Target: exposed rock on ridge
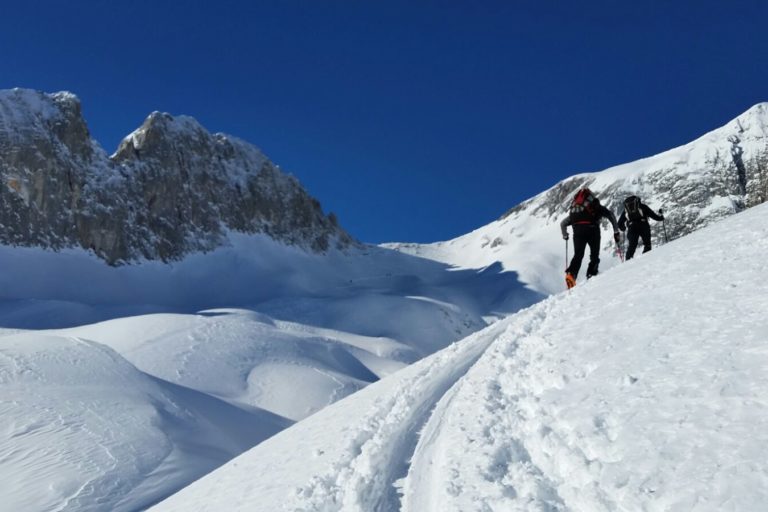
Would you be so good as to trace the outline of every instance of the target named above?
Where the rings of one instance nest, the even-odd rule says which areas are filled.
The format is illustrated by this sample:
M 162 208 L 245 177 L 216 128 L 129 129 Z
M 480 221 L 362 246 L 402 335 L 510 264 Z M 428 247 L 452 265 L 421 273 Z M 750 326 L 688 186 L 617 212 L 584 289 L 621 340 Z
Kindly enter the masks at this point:
M 760 103 L 730 122 L 690 143 L 649 158 L 614 167 L 600 172 L 576 175 L 559 183 L 547 191 L 513 208 L 503 215 L 500 220 L 526 215 L 538 216 L 546 225 L 556 223 L 565 215 L 572 196 L 581 187 L 589 187 L 598 194 L 602 203 L 617 213 L 617 217 L 621 213 L 623 199 L 629 195 L 638 195 L 652 207 L 665 209 L 667 236 L 672 239 L 688 234 L 717 220 L 768 200 L 768 103 Z M 663 242 L 663 230 L 654 230 L 655 243 Z
M 280 241 L 319 252 L 356 243 L 338 224 L 333 214 L 326 216 L 317 200 L 308 195 L 296 179 L 283 173 L 256 148 L 238 139 L 221 134 L 211 134 L 192 118 L 153 112 L 141 127 L 123 140 L 115 154 L 110 157 L 91 139 L 78 99 L 70 93 L 47 94 L 31 90 L 15 89 L 0 92 L 0 179 L 5 186 L 0 186 L 0 243 L 54 248 L 81 247 L 92 250 L 112 265 L 143 259 L 171 261 L 193 252 L 208 251 L 227 243 L 227 232 L 264 233 Z

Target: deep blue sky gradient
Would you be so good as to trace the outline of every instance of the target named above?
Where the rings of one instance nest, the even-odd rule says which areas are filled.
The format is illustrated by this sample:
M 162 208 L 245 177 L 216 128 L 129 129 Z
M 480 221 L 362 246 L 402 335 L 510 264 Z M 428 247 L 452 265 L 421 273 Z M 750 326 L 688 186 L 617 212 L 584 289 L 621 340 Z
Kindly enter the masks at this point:
M 599 170 L 681 145 L 721 125 L 760 101 L 768 101 L 768 1 L 645 1 L 641 2 L 469 1 L 198 1 L 29 1 L 4 3 L 0 20 L 0 88 L 25 87 L 48 91 L 69 90 L 80 96 L 91 133 L 109 152 L 153 110 L 194 116 L 210 130 L 233 134 L 258 146 L 283 169 L 295 175 L 352 234 L 367 242 L 400 241 L 426 242 L 452 238 L 486 224 L 511 207 L 574 173 Z

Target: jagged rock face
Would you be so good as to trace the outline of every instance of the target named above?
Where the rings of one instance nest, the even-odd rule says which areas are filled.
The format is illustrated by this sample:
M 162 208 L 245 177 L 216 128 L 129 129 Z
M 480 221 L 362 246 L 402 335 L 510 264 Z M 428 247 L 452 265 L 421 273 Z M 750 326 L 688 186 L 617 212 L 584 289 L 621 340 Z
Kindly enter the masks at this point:
M 571 198 L 580 187 L 587 187 L 596 192 L 603 204 L 620 216 L 624 198 L 630 195 L 639 195 L 651 208 L 665 210 L 666 237 L 671 240 L 687 234 L 729 215 L 768 200 L 768 102 L 754 107 L 726 125 L 686 145 L 652 157 L 595 173 L 578 175 L 562 181 L 549 190 L 517 206 L 506 213 L 502 219 L 524 215 L 533 215 L 548 224 L 555 223 L 566 215 Z M 654 243 L 663 243 L 664 230 L 654 230 Z
M 74 96 L 62 93 L 46 96 L 25 90 L 14 90 L 3 93 L 0 103 L 0 170 L 4 187 L 0 187 L 0 234 L 3 242 L 24 245 L 38 245 L 59 248 L 71 244 L 76 231 L 76 214 L 81 198 L 87 172 L 100 157 L 90 143 L 87 129 L 80 115 L 80 106 Z
M 79 246 L 93 251 L 113 265 L 143 259 L 177 260 L 192 252 L 209 251 L 227 242 L 227 232 L 264 233 L 286 243 L 320 251 L 356 243 L 337 223 L 334 215 L 325 216 L 317 200 L 308 195 L 295 178 L 284 174 L 252 145 L 221 134 L 210 134 L 192 118 L 153 112 L 140 128 L 126 138 L 111 158 L 91 139 L 76 96 L 68 93 L 48 94 L 20 89 L 0 92 L 0 176 L 5 186 L 0 188 L 0 242 L 56 248 Z

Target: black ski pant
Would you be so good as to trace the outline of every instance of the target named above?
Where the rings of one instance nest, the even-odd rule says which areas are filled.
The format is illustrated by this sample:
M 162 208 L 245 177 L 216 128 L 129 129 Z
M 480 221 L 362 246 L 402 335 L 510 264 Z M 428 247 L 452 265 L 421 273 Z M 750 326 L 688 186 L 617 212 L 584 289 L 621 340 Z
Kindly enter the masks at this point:
M 598 274 L 600 242 L 600 229 L 598 225 L 594 224 L 573 224 L 573 233 L 574 255 L 566 271 L 576 278 L 580 269 L 587 244 L 590 249 L 590 258 L 587 270 L 587 279 Z
M 647 252 L 651 250 L 651 233 L 650 226 L 647 222 L 637 221 L 628 226 L 627 236 L 628 242 L 628 247 L 626 255 L 626 260 L 630 259 L 634 256 L 638 243 L 638 238 L 642 239 L 643 247 L 643 253 Z

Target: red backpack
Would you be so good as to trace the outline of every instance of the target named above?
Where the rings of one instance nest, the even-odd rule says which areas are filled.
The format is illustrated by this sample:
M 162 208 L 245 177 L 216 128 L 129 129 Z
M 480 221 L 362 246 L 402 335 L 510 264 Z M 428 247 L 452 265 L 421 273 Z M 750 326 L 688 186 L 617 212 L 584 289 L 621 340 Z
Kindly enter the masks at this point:
M 589 188 L 581 188 L 575 195 L 570 207 L 571 220 L 574 222 L 594 221 L 596 216 L 599 203 L 599 201 Z

